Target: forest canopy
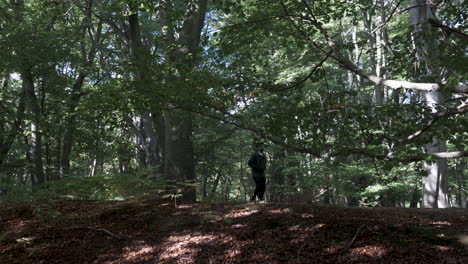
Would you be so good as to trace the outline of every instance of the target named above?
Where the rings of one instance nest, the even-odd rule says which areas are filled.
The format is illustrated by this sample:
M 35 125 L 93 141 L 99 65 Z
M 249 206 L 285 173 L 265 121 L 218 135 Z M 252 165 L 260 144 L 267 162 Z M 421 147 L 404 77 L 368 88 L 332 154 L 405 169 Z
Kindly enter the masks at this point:
M 143 197 L 158 197 L 190 201 L 248 200 L 254 188 L 248 160 L 258 139 L 266 142 L 267 168 L 267 200 L 274 202 L 308 202 L 337 205 L 442 208 L 467 206 L 468 102 L 467 9 L 464 0 L 318 0 L 314 1 L 226 0 L 56 0 L 50 1 L 0 0 L 0 181 L 0 200 L 35 199 L 40 196 L 73 199 L 129 199 Z

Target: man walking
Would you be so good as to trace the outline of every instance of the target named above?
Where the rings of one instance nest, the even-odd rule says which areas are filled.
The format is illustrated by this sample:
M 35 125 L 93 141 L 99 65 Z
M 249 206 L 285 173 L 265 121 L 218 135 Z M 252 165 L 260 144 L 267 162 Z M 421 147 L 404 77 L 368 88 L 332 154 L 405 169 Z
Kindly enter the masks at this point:
M 265 175 L 266 163 L 266 158 L 264 152 L 264 142 L 257 142 L 255 146 L 257 151 L 253 153 L 248 162 L 248 164 L 252 169 L 252 175 L 255 182 L 256 186 L 254 193 L 250 200 L 255 201 L 257 197 L 260 201 L 264 200 L 265 187 L 266 179 Z

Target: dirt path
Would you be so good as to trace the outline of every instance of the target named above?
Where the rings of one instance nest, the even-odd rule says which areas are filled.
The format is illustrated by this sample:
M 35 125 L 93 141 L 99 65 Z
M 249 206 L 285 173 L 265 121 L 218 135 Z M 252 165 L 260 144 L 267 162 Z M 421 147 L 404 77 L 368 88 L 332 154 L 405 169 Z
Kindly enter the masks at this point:
M 0 211 L 0 263 L 62 263 L 259 263 L 468 263 L 468 211 L 464 209 L 438 209 L 434 210 L 373 208 L 343 208 L 300 205 L 239 203 L 181 205 L 176 207 L 171 203 L 160 201 L 149 200 L 134 202 L 110 202 L 66 201 L 45 205 L 10 207 Z

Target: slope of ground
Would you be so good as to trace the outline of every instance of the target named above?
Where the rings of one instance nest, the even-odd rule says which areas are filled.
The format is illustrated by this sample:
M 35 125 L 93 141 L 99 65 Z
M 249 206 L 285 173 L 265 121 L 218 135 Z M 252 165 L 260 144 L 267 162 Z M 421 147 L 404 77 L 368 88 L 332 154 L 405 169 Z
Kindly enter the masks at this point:
M 129 202 L 111 202 L 65 201 L 27 206 L 4 207 L 0 212 L 0 263 L 62 263 L 260 263 L 468 263 L 468 218 L 466 209 L 439 209 L 359 208 L 320 207 L 307 205 L 238 203 L 190 204 L 176 206 L 170 202 L 148 200 Z

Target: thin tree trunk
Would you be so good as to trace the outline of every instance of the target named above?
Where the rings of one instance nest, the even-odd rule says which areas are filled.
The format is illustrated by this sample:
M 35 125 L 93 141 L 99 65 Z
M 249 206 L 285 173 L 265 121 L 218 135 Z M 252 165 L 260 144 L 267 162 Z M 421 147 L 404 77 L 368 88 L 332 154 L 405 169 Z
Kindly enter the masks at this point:
M 8 135 L 4 141 L 0 141 L 0 169 L 4 160 L 5 160 L 8 153 L 17 136 L 20 129 L 21 124 L 23 120 L 25 112 L 25 91 L 23 88 L 19 99 L 18 106 L 16 113 L 16 117 L 14 121 L 11 125 L 11 129 L 8 134 Z M 8 85 L 6 84 L 4 83 L 4 85 Z
M 155 121 L 153 115 L 149 113 L 145 113 L 142 115 L 137 117 L 133 117 L 130 125 L 134 133 L 137 138 L 137 143 L 139 147 L 139 158 L 142 162 L 147 168 L 151 179 L 156 180 L 158 174 L 163 172 L 161 167 L 162 165 L 162 155 L 161 146 L 165 143 L 160 140 L 162 137 L 163 132 L 158 129 L 155 129 Z M 160 124 L 159 127 L 163 127 L 164 124 Z
M 326 160 L 325 158 L 325 164 L 327 168 L 325 171 L 326 182 L 325 185 L 325 192 L 323 198 L 323 200 L 324 204 L 328 205 L 332 204 L 332 201 L 334 201 L 333 192 L 333 184 L 332 186 L 333 179 L 333 175 L 330 168 L 331 168 L 330 159 L 331 158 L 327 158 Z
M 72 88 L 72 94 L 69 103 L 69 115 L 66 122 L 66 128 L 63 139 L 63 145 L 60 169 L 60 179 L 68 175 L 70 167 L 70 155 L 72 150 L 73 136 L 75 130 L 76 122 L 76 109 L 79 104 L 80 99 L 81 95 L 79 94 L 83 85 L 86 76 L 84 73 L 80 73 Z
M 62 163 L 61 162 L 62 153 L 61 155 L 62 145 L 62 136 L 60 133 L 59 136 L 57 138 L 56 152 L 56 157 L 55 166 L 58 172 L 54 179 L 58 179 L 60 176 L 60 168 Z
M 36 185 L 44 183 L 45 179 L 42 156 L 42 120 L 41 113 L 37 98 L 35 91 L 33 78 L 31 73 L 29 69 L 22 69 L 21 76 L 23 84 L 23 88 L 25 92 L 26 99 L 28 103 L 29 108 L 29 112 L 31 116 L 31 157 L 31 177 L 32 185 Z
M 213 183 L 210 194 L 210 198 L 213 199 L 214 199 L 215 196 L 216 198 L 216 191 L 219 184 L 220 180 L 222 176 L 221 172 L 218 172 L 216 175 L 215 181 Z
M 374 36 L 372 28 L 373 23 L 372 22 L 372 13 L 367 10 L 363 10 L 364 17 L 364 25 L 368 35 L 369 51 L 369 58 L 371 70 L 371 74 L 380 77 L 381 50 L 380 43 L 380 31 L 379 29 Z M 382 105 L 383 101 L 383 84 L 374 84 L 374 97 L 376 105 Z
M 465 181 L 464 176 L 465 164 L 465 160 L 462 160 L 458 165 L 456 168 L 457 174 L 457 186 L 458 184 L 456 199 L 456 203 L 460 206 L 458 207 L 463 208 L 463 197 L 467 195 L 465 192 Z
M 240 180 L 243 190 L 244 194 L 244 200 L 247 200 L 248 198 L 247 190 L 244 177 L 245 170 L 244 167 L 244 159 L 242 149 L 242 141 L 241 139 L 240 146 L 240 174 L 239 172 Z
M 73 136 L 76 129 L 76 109 L 80 103 L 81 95 L 81 91 L 87 74 L 85 70 L 84 72 L 80 72 L 72 87 L 70 99 L 68 105 L 68 116 L 66 122 L 66 128 L 63 140 L 63 147 L 60 168 L 60 178 L 61 178 L 69 174 L 70 164 L 70 156 L 72 151 L 73 141 Z M 88 68 L 92 67 L 97 53 L 98 47 L 101 41 L 102 27 L 102 21 L 100 20 L 96 27 L 90 23 L 92 19 L 93 0 L 86 1 L 86 8 L 83 14 L 86 16 L 87 20 L 83 20 L 83 23 L 81 31 L 81 55 L 84 65 Z M 86 34 L 90 34 L 89 38 L 92 42 L 87 52 L 86 49 Z M 83 24 L 87 21 L 90 24 Z M 93 36 L 91 32 L 95 32 Z
M 284 200 L 283 190 L 285 182 L 285 177 L 284 172 L 286 155 L 285 150 L 281 148 L 281 149 L 273 152 L 273 157 L 270 168 L 271 174 L 271 183 L 269 184 L 271 189 L 270 195 L 271 197 L 268 201 L 276 202 L 280 202 Z
M 97 162 L 97 158 L 96 158 L 94 159 L 93 160 L 93 161 L 91 165 L 90 176 L 90 177 L 94 177 L 96 175 L 98 160 Z
M 208 176 L 205 172 L 203 177 L 202 194 L 202 200 L 206 200 L 206 199 L 208 196 L 207 187 L 208 189 Z

